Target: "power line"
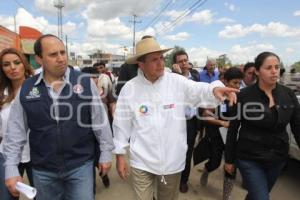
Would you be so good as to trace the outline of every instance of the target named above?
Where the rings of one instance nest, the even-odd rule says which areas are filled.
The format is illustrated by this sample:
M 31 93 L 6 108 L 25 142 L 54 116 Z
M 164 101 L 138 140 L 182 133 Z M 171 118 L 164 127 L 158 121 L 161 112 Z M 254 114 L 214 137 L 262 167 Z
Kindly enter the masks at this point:
M 168 25 L 156 34 L 159 34 L 164 31 L 167 30 L 167 29 L 173 27 L 171 26 L 177 22 L 177 21 L 182 19 L 182 17 L 183 17 L 190 13 L 192 8 L 196 6 L 198 5 L 196 4 L 198 4 L 203 0 L 199 0 L 190 7 L 185 9 L 182 14 L 181 14 L 176 18 L 172 21 L 171 21 L 169 25 Z
M 170 0 L 161 10 L 147 25 L 142 28 L 143 29 L 145 29 L 153 24 L 160 18 L 162 14 L 169 6 L 173 1 L 174 0 Z
M 159 35 L 163 34 L 162 33 L 166 32 L 171 29 L 173 28 L 181 21 L 186 17 L 192 13 L 205 3 L 208 1 L 206 0 L 198 0 L 197 2 L 193 4 L 190 8 L 186 9 L 186 11 L 179 16 L 168 25 L 156 34 Z
M 19 6 L 26 10 L 27 10 L 21 3 L 16 0 L 13 1 Z
M 166 32 L 169 28 L 169 30 L 174 27 L 176 27 L 174 26 L 178 23 L 188 15 L 189 15 L 196 6 L 201 3 L 202 0 L 198 0 L 197 2 L 192 5 L 192 6 L 188 8 L 180 15 L 169 24 L 156 34 L 159 35 L 164 32 Z
M 186 1 L 182 1 L 182 4 L 178 4 L 178 6 L 176 8 L 178 9 L 182 7 L 184 7 L 184 4 L 185 6 L 188 2 L 189 1 L 191 0 L 184 0 Z
M 27 12 L 32 13 L 26 8 L 24 8 L 26 7 L 22 5 L 19 1 L 15 0 L 13 0 L 17 5 L 27 11 Z M 49 31 L 48 27 L 44 27 L 42 24 L 37 21 L 36 22 L 43 27 L 48 31 Z M 35 9 L 34 9 L 35 11 L 37 10 Z

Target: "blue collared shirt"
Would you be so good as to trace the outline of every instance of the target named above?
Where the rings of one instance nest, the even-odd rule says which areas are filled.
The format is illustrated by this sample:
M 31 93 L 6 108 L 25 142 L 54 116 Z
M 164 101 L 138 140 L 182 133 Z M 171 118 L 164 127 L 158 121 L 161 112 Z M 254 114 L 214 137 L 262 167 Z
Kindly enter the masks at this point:
M 203 82 L 210 83 L 214 81 L 219 80 L 219 71 L 215 70 L 214 71 L 211 77 L 207 70 L 204 70 L 199 73 L 199 78 L 200 82 Z

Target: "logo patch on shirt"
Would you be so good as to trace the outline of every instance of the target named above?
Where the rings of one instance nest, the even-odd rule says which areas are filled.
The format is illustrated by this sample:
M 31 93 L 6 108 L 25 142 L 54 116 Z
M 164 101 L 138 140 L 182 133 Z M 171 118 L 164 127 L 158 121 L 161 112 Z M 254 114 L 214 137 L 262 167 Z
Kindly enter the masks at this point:
M 163 105 L 163 108 L 166 109 L 171 109 L 175 108 L 175 104 L 166 104 L 168 105 Z
M 73 92 L 77 94 L 81 94 L 83 91 L 83 86 L 81 84 L 77 84 L 73 86 Z
M 39 89 L 37 87 L 33 87 L 31 91 L 30 90 L 29 95 L 26 96 L 26 99 L 30 99 L 39 98 L 41 95 Z
M 147 115 L 149 110 L 147 106 L 145 105 L 141 105 L 139 109 L 139 112 L 144 115 Z

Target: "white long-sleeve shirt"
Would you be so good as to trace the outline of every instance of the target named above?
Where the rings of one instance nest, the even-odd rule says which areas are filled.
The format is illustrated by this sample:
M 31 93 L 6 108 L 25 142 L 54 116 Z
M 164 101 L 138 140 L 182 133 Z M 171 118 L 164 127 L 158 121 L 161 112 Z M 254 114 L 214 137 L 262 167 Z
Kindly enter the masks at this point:
M 126 154 L 125 148 L 130 145 L 130 164 L 132 167 L 147 171 L 159 175 L 165 175 L 177 173 L 184 169 L 187 146 L 186 137 L 186 127 L 185 108 L 187 105 L 193 107 L 216 107 L 220 102 L 213 96 L 213 87 L 221 87 L 225 86 L 219 81 L 216 81 L 211 84 L 196 82 L 189 80 L 182 76 L 172 73 L 166 73 L 153 83 L 149 82 L 144 76 L 140 70 L 138 76 L 125 84 L 121 91 L 117 102 L 113 125 L 115 150 L 115 154 Z
M 0 144 L 0 153 L 4 153 L 3 150 L 3 143 L 6 136 L 7 129 L 7 125 L 10 111 L 11 109 L 11 105 L 13 102 L 12 100 L 12 102 L 4 104 L 0 112 L 0 135 L 3 139 Z M 27 141 L 23 148 L 21 156 L 21 162 L 24 163 L 28 162 L 30 161 L 30 157 L 29 142 Z M 3 92 L 7 95 L 8 93 L 7 89 Z

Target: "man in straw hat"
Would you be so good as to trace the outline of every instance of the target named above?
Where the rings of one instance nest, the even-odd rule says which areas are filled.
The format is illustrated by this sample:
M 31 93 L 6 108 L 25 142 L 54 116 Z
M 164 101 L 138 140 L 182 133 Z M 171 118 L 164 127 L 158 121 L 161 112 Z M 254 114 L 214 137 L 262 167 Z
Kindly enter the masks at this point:
M 149 38 L 139 41 L 136 45 L 136 54 L 127 60 L 127 63 L 137 63 L 139 67 L 137 76 L 125 84 L 121 91 L 117 102 L 113 126 L 114 134 L 115 152 L 117 155 L 117 169 L 119 174 L 122 179 L 127 179 L 129 174 L 129 169 L 125 157 L 126 152 L 125 148 L 129 146 L 130 154 L 131 178 L 136 200 L 152 200 L 153 197 L 154 183 L 157 179 L 157 200 L 174 200 L 178 199 L 178 191 L 180 179 L 180 174 L 184 167 L 187 148 L 185 110 L 185 106 L 216 107 L 226 96 L 232 103 L 236 101 L 235 89 L 226 88 L 219 80 L 210 84 L 206 83 L 197 83 L 177 74 L 165 72 L 164 68 L 165 66 L 163 54 L 171 49 L 162 49 L 154 38 Z

